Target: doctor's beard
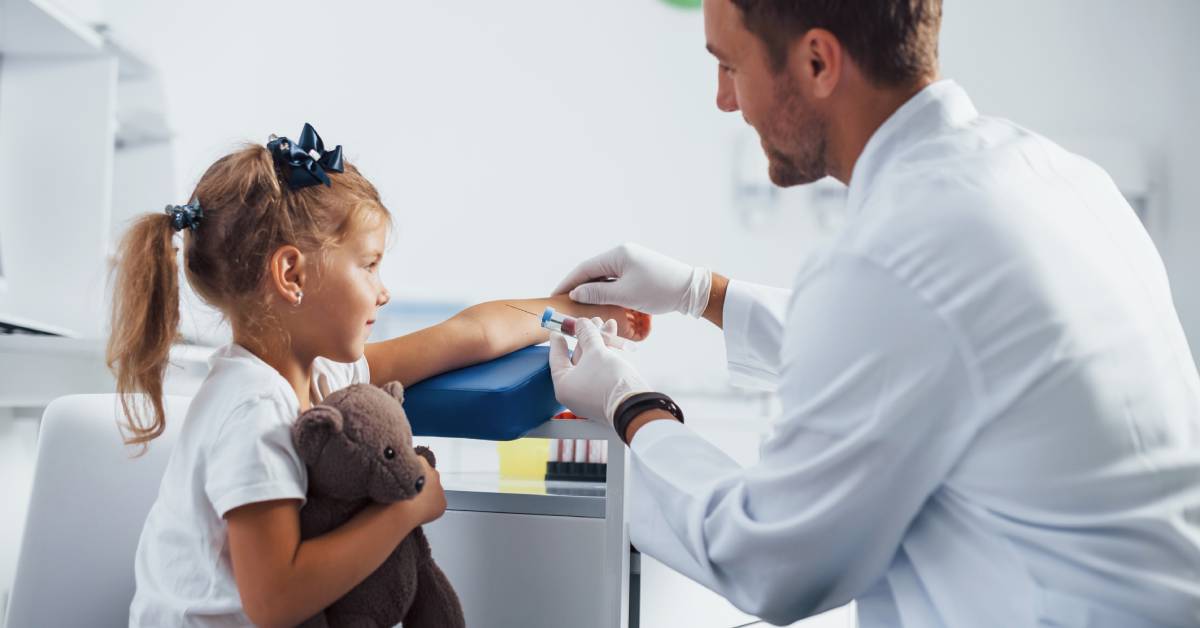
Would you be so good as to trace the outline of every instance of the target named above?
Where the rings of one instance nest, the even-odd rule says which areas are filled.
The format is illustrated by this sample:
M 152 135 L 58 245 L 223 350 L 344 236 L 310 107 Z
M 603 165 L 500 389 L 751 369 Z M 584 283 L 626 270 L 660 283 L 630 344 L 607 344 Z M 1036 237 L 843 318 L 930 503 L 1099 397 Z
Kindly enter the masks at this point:
M 811 183 L 828 175 L 827 160 L 827 125 L 808 103 L 793 82 L 785 79 L 777 87 L 776 92 L 778 116 L 768 126 L 769 134 L 761 134 L 762 145 L 769 161 L 769 177 L 774 184 L 783 188 Z

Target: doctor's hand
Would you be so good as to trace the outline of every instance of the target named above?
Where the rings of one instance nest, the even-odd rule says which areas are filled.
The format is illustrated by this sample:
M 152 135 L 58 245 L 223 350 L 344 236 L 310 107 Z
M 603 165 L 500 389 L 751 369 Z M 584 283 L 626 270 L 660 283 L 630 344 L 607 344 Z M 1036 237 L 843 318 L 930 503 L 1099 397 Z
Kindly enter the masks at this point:
M 573 355 L 569 354 L 565 337 L 561 334 L 552 334 L 549 360 L 557 400 L 577 415 L 612 425 L 615 410 L 624 399 L 632 394 L 651 392 L 634 367 L 623 358 L 619 351 L 605 345 L 601 331 L 616 333 L 616 322 L 609 319 L 601 328 L 599 319 L 578 318 L 576 336 L 578 341 Z
M 568 293 L 571 299 L 581 303 L 618 305 L 650 314 L 681 312 L 697 318 L 703 314 L 708 303 L 712 280 L 710 271 L 688 265 L 639 245 L 626 243 L 581 263 L 564 278 L 554 290 L 555 295 Z

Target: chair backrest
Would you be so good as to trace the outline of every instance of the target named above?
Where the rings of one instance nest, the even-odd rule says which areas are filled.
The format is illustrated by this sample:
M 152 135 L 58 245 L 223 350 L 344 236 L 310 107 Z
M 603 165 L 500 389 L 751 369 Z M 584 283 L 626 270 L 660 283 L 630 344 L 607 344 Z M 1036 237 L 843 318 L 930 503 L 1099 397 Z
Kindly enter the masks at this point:
M 71 395 L 54 400 L 45 410 L 39 433 L 32 491 L 7 615 L 6 628 L 54 626 L 127 626 L 129 607 L 134 590 L 133 560 L 143 523 L 157 494 L 172 446 L 191 399 L 184 397 L 166 397 L 167 429 L 140 458 L 131 457 L 138 450 L 124 446 L 116 421 L 121 416 L 118 398 L 113 394 Z

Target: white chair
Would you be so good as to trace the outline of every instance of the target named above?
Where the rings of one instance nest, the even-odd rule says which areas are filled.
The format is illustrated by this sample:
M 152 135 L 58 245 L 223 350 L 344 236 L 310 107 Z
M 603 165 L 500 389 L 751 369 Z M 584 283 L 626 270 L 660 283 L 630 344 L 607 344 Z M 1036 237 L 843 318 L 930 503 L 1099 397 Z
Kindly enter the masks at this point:
M 45 409 L 39 433 L 33 485 L 5 627 L 12 628 L 126 626 L 134 588 L 133 561 L 142 526 L 156 495 L 175 437 L 184 418 L 190 398 L 166 397 L 167 429 L 140 458 L 131 458 L 136 449 L 124 446 L 116 424 L 120 411 L 118 398 L 113 394 L 70 395 L 55 400 Z

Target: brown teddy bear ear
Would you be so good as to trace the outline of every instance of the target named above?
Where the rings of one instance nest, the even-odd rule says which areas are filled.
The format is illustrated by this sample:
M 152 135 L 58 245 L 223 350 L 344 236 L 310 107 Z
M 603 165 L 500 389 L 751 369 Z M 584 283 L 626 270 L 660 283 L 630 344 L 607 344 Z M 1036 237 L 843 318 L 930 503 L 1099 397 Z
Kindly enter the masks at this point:
M 300 415 L 293 428 L 294 441 L 301 459 L 307 464 L 312 465 L 318 461 L 323 450 L 330 437 L 342 431 L 344 423 L 342 414 L 339 410 L 330 406 L 316 405 Z
M 381 388 L 399 402 L 404 403 L 404 389 L 402 383 L 396 381 L 385 383 Z
M 436 459 L 432 451 L 427 446 L 416 446 L 414 449 L 416 454 L 426 459 L 430 466 L 431 467 L 436 468 Z

